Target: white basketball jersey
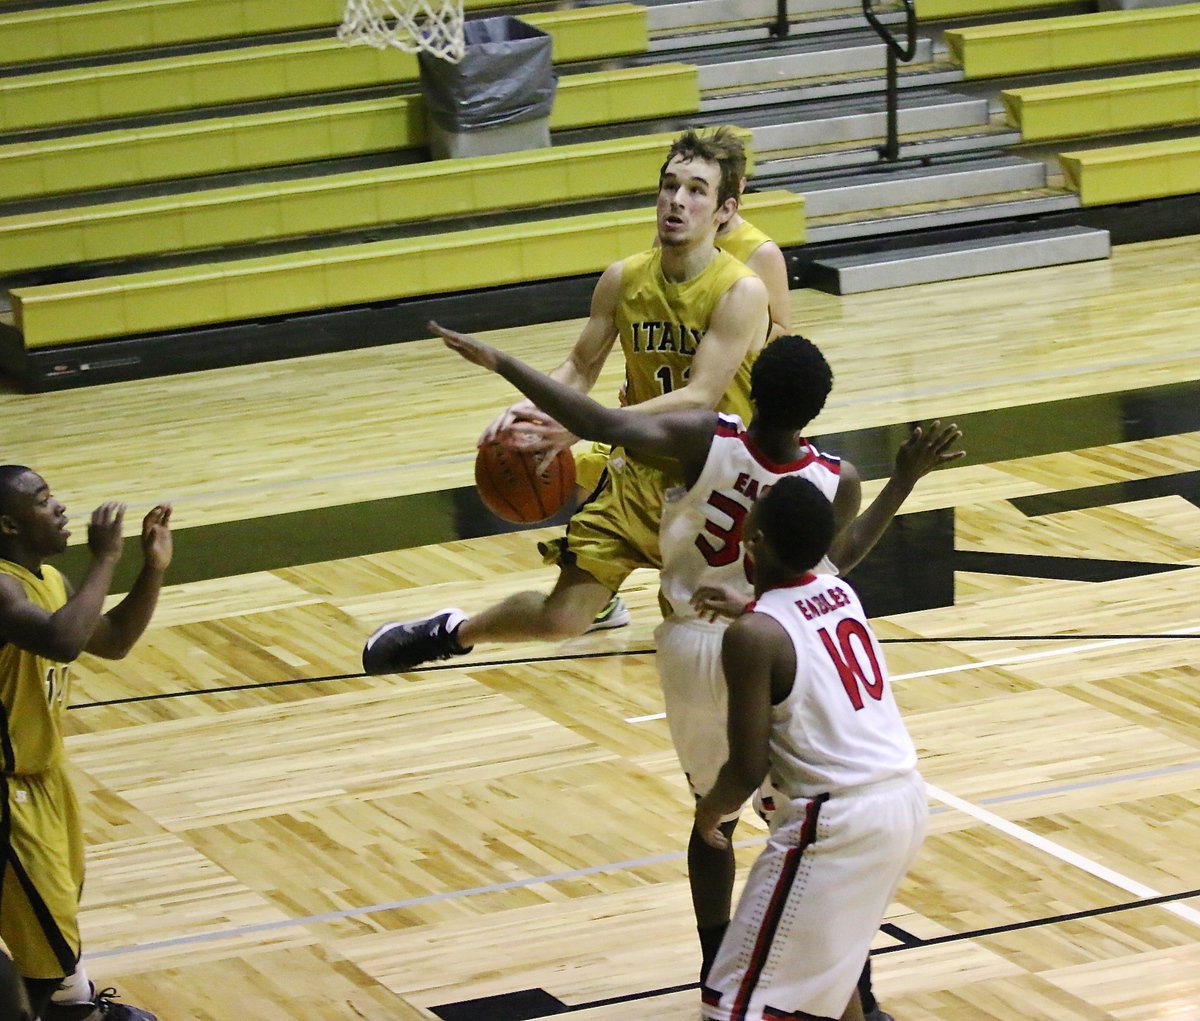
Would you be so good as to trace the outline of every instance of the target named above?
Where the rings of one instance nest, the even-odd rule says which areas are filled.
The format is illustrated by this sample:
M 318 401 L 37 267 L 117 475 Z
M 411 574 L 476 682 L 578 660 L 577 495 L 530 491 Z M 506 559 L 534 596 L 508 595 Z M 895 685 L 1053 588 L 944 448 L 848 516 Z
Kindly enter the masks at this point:
M 702 584 L 725 584 L 740 589 L 749 600 L 754 594 L 746 575 L 741 539 L 744 520 L 753 502 L 783 476 L 797 475 L 808 479 L 832 502 L 839 481 L 840 459 L 821 453 L 805 441 L 801 442 L 802 456 L 791 464 L 777 465 L 766 459 L 753 443 L 739 417 L 721 414 L 708 456 L 697 482 L 689 489 L 679 487 L 668 492 L 660 526 L 660 540 L 663 564 L 660 579 L 662 593 L 675 617 L 697 618 L 689 599 Z M 818 567 L 823 571 L 836 574 L 836 567 L 826 559 Z
M 768 590 L 754 603 L 753 612 L 767 614 L 785 628 L 796 650 L 797 670 L 791 693 L 782 703 L 774 706 L 770 742 L 771 781 L 776 790 L 791 797 L 811 797 L 887 780 L 907 773 L 916 767 L 916 752 L 894 700 L 883 655 L 855 592 L 842 578 L 808 573 L 792 586 Z

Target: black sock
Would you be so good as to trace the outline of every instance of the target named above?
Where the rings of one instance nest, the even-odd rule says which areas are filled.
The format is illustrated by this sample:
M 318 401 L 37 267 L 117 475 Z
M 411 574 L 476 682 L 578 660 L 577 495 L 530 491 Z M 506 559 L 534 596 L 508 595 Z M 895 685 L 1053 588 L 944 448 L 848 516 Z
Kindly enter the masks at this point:
M 857 986 L 864 1014 L 868 1014 L 875 1010 L 878 1005 L 872 991 L 871 968 L 870 958 L 868 957 L 858 981 Z
M 62 978 L 52 979 L 37 979 L 23 978 L 24 985 L 35 1017 L 40 1017 L 49 1003 L 52 996 L 62 982 Z
M 702 962 L 700 974 L 700 980 L 702 984 L 706 981 L 708 974 L 729 924 L 728 921 L 717 925 L 697 928 L 702 951 Z

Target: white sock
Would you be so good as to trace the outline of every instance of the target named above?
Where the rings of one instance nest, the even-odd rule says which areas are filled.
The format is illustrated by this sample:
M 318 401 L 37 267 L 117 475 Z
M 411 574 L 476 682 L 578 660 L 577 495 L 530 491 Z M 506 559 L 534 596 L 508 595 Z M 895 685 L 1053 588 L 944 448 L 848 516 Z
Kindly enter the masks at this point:
M 94 988 L 89 980 L 83 965 L 79 963 L 72 974 L 64 978 L 58 989 L 52 995 L 52 1002 L 57 1004 L 72 1005 L 89 1003 L 93 1000 Z

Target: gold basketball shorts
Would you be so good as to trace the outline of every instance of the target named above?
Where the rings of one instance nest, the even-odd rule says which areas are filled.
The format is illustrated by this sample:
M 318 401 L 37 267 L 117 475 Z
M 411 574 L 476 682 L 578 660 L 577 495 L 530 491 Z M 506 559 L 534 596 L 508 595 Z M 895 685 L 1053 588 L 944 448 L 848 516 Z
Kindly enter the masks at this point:
M 38 775 L 3 775 L 3 817 L 0 821 L 0 852 L 3 868 L 0 880 L 0 936 L 7 946 L 19 973 L 30 979 L 50 979 L 72 974 L 80 955 L 78 911 L 84 876 L 84 843 L 78 803 L 64 767 L 60 764 Z
M 620 447 L 613 449 L 596 489 L 570 520 L 565 536 L 540 546 L 545 562 L 562 566 L 574 565 L 591 575 L 615 593 L 632 571 L 642 567 L 661 568 L 659 529 L 664 499 L 664 486 L 677 484 L 678 480 L 659 469 L 628 458 Z

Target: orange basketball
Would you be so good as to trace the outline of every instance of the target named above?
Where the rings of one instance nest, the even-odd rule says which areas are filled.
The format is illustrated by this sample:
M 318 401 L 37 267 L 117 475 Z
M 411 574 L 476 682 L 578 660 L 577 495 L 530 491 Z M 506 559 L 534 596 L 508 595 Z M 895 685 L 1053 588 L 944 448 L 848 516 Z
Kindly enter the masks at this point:
M 561 450 L 543 474 L 539 473 L 546 455 L 542 453 L 528 453 L 494 442 L 479 448 L 475 466 L 476 487 L 484 505 L 498 517 L 513 523 L 535 523 L 546 519 L 557 513 L 571 497 L 575 482 L 574 460 L 569 450 Z

